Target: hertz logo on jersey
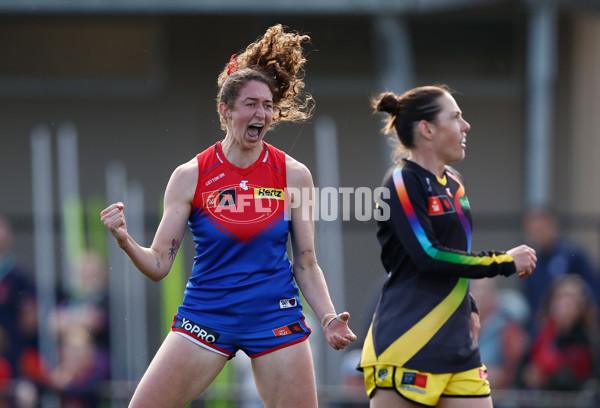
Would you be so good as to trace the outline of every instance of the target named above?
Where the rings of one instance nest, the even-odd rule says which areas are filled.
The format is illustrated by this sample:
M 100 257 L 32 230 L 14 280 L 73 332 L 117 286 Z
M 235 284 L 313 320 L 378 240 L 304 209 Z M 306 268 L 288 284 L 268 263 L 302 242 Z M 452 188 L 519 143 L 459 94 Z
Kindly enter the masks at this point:
M 284 200 L 284 190 L 282 189 L 268 188 L 264 188 L 260 187 L 262 188 L 254 188 L 254 198 L 271 198 L 280 200 Z

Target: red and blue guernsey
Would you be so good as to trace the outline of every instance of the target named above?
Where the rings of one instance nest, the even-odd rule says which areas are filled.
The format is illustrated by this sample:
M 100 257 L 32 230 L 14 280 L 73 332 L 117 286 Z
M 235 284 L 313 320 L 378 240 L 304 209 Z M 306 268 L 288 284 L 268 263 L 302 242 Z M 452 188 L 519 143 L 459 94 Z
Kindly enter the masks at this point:
M 288 235 L 290 231 L 288 201 L 286 195 L 286 154 L 263 141 L 263 150 L 257 161 L 247 168 L 239 168 L 227 161 L 221 147 L 221 141 L 197 155 L 199 174 L 189 225 L 195 242 L 196 253 L 191 276 L 187 284 L 182 305 L 178 308 L 178 316 L 214 329 L 254 332 L 279 327 L 301 319 L 303 315 L 297 286 L 293 277 L 292 266 L 286 252 Z

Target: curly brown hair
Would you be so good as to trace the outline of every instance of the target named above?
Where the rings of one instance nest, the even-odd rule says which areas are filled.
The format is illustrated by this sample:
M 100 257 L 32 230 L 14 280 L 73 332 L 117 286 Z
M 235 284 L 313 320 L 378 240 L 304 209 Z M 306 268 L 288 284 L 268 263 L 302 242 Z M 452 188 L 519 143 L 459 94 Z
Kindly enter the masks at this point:
M 293 32 L 286 32 L 280 23 L 269 28 L 264 35 L 253 43 L 247 46 L 244 51 L 234 56 L 221 72 L 217 82 L 219 89 L 217 97 L 217 108 L 220 103 L 225 103 L 230 109 L 239 95 L 241 89 L 248 81 L 255 80 L 265 83 L 270 89 L 273 95 L 273 123 L 280 121 L 301 122 L 311 117 L 314 107 L 314 100 L 310 94 L 303 94 L 304 82 L 304 65 L 306 61 L 303 53 L 302 42 L 310 42 L 310 37 Z M 221 128 L 226 130 L 226 119 L 220 114 Z

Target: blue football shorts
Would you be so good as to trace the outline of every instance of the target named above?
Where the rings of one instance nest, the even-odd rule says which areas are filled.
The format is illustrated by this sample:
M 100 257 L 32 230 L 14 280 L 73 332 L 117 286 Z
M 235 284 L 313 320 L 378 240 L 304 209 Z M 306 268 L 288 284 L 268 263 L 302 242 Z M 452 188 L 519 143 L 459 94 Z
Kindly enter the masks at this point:
M 180 335 L 205 348 L 233 359 L 238 350 L 242 350 L 252 359 L 286 347 L 299 343 L 307 339 L 311 332 L 303 317 L 299 320 L 293 321 L 286 325 L 256 332 L 232 331 L 218 330 L 190 320 L 176 314 L 173 323 L 171 330 Z

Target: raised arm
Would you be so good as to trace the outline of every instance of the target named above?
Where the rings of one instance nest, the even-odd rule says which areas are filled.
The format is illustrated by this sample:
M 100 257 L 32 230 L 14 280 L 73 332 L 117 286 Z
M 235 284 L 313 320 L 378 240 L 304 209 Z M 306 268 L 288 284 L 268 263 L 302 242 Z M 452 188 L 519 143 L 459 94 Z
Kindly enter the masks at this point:
M 335 311 L 323 273 L 317 262 L 314 245 L 314 224 L 312 214 L 314 187 L 311 174 L 305 166 L 288 156 L 286 160 L 288 190 L 291 194 L 291 238 L 293 257 L 293 269 L 296 282 L 313 311 L 323 326 L 326 340 L 334 349 L 342 349 L 357 339 L 347 324 L 349 313 L 345 312 L 338 315 Z
M 165 191 L 163 215 L 153 241 L 149 248 L 140 246 L 128 233 L 124 211 L 124 204 L 120 202 L 112 204 L 101 212 L 101 221 L 113 236 L 119 246 L 128 256 L 137 269 L 153 281 L 159 281 L 168 274 L 181 244 L 191 209 L 191 205 L 198 177 L 197 161 L 194 159 L 178 167 L 172 174 Z

